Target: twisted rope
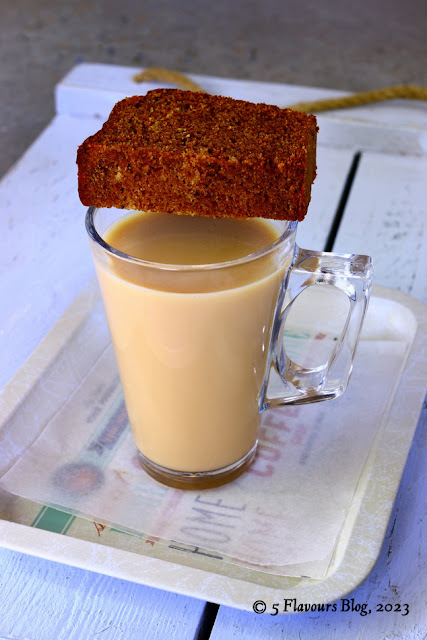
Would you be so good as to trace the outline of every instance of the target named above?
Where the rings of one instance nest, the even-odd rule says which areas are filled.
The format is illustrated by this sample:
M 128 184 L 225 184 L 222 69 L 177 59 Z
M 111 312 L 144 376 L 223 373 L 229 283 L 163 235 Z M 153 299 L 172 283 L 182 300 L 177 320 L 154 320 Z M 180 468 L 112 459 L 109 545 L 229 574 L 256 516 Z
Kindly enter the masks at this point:
M 146 81 L 160 81 L 172 84 L 182 89 L 198 92 L 205 92 L 200 86 L 185 75 L 175 71 L 159 67 L 151 67 L 133 76 L 133 80 L 138 83 Z
M 351 95 L 338 98 L 331 98 L 307 102 L 300 102 L 286 107 L 296 110 L 306 112 L 315 112 L 345 108 L 394 99 L 427 100 L 427 88 L 410 85 L 398 85 L 375 90 L 355 93 Z M 203 88 L 184 74 L 171 70 L 160 67 L 151 67 L 133 76 L 133 80 L 138 83 L 146 81 L 159 81 L 169 83 L 183 89 L 199 92 L 204 92 Z
M 345 108 L 394 99 L 427 100 L 427 89 L 422 87 L 407 85 L 409 86 L 399 85 L 376 90 L 361 92 L 339 98 L 333 98 L 308 102 L 302 102 L 294 104 L 289 107 L 296 110 L 306 112 L 314 112 Z

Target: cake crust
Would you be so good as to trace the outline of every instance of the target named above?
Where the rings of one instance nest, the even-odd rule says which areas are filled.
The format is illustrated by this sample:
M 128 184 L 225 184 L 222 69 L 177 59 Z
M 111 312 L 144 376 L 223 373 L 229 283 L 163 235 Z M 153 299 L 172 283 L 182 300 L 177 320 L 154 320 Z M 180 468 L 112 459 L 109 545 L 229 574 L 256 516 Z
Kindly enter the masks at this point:
M 201 93 L 171 89 L 158 89 L 141 96 L 127 98 L 117 103 L 100 131 L 84 141 L 77 153 L 79 197 L 85 206 L 125 208 L 217 217 L 260 217 L 289 220 L 302 220 L 306 214 L 316 170 L 316 118 L 312 115 L 272 106 Z

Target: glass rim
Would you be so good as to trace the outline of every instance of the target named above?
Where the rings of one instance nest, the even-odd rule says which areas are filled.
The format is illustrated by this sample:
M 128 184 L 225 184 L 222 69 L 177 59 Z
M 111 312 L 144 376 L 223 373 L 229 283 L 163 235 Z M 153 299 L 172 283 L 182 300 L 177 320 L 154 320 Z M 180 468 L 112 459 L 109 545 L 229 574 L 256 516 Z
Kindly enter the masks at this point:
M 103 239 L 96 229 L 95 224 L 95 217 L 97 212 L 103 208 L 90 206 L 86 212 L 85 221 L 86 230 L 91 240 L 100 246 L 103 250 L 112 255 L 133 264 L 143 267 L 165 271 L 186 271 L 190 272 L 210 270 L 236 266 L 257 260 L 262 257 L 274 252 L 296 229 L 298 223 L 294 221 L 280 220 L 270 219 L 274 222 L 287 223 L 286 229 L 276 240 L 257 251 L 237 259 L 213 263 L 191 264 L 183 264 L 163 263 L 146 260 L 127 254 L 112 246 Z

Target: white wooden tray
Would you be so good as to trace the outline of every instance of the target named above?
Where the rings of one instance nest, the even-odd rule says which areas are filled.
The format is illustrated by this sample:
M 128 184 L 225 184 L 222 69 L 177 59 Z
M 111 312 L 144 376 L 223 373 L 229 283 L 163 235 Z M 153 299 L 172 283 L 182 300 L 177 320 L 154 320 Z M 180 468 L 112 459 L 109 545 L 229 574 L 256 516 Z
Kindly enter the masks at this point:
M 422 304 L 401 293 L 380 287 L 375 289 L 364 332 L 364 339 L 406 340 L 408 353 L 396 390 L 387 422 L 379 432 L 355 491 L 353 502 L 338 540 L 330 567 L 324 580 L 282 577 L 269 572 L 266 568 L 248 566 L 194 547 L 151 539 L 145 535 L 130 536 L 69 514 L 3 493 L 0 498 L 0 542 L 6 547 L 91 570 L 231 606 L 252 610 L 253 602 L 262 597 L 268 608 L 286 598 L 296 598 L 301 602 L 327 603 L 345 595 L 356 587 L 370 572 L 379 553 L 416 425 L 424 394 L 425 363 L 421 356 L 427 345 L 427 310 Z M 91 310 L 97 297 L 92 287 L 78 298 L 0 395 L 0 441 L 6 446 L 10 418 L 37 386 L 39 378 L 78 331 L 85 317 Z M 57 402 L 65 402 L 66 396 Z

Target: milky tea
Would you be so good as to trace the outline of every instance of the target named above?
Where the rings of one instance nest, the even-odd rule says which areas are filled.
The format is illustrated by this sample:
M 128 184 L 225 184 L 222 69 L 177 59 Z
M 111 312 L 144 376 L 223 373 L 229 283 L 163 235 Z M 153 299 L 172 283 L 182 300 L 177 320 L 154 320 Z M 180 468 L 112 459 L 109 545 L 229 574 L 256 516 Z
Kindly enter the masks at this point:
M 232 479 L 251 462 L 255 454 L 273 348 L 271 337 L 276 330 L 288 275 L 295 253 L 295 223 L 258 219 L 208 218 L 167 214 L 117 211 L 103 210 L 89 209 L 87 227 L 91 237 L 96 269 L 114 347 L 131 428 L 143 467 L 157 479 L 175 486 L 201 487 L 214 485 Z M 106 217 L 100 236 L 93 223 L 93 216 Z

